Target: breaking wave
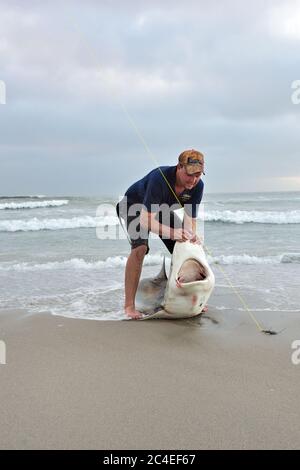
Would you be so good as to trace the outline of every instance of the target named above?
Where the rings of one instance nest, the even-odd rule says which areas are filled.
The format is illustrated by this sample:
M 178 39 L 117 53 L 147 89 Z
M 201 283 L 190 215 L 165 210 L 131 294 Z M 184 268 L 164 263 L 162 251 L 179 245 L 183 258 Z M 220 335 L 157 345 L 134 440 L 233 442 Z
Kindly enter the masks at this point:
M 204 220 L 208 222 L 219 222 L 240 224 L 249 223 L 272 224 L 300 224 L 300 210 L 284 211 L 247 211 L 239 210 L 237 211 L 225 210 L 223 211 L 206 211 L 204 214 Z
M 49 207 L 57 207 L 65 205 L 66 205 L 70 202 L 67 200 L 48 200 L 44 201 L 35 202 L 31 201 L 28 201 L 20 203 L 13 202 L 5 203 L 0 203 L 0 210 L 10 210 L 27 209 L 31 209 Z
M 119 224 L 117 216 L 112 215 L 98 217 L 86 216 L 70 218 L 44 219 L 33 218 L 25 220 L 21 219 L 6 220 L 0 221 L 0 231 L 8 232 L 25 231 L 52 230 L 57 230 L 79 228 L 91 228 L 108 226 L 115 226 Z M 204 215 L 205 222 L 217 222 L 241 224 L 248 223 L 273 224 L 300 224 L 300 210 L 296 210 L 284 212 L 268 211 L 234 211 L 227 210 L 223 211 L 207 211 Z M 65 204 L 67 200 L 53 202 L 57 202 Z
M 70 229 L 77 228 L 89 228 L 104 225 L 112 225 L 107 223 L 104 219 L 101 221 L 95 217 L 87 216 L 83 216 L 81 217 L 76 217 L 67 219 L 63 218 L 51 219 L 46 218 L 44 219 L 32 218 L 28 220 L 15 219 L 13 220 L 6 220 L 0 221 L 0 231 L 8 232 L 27 231 L 52 230 Z M 117 218 L 115 217 L 115 218 L 117 222 Z
M 285 253 L 266 257 L 262 257 L 252 256 L 247 254 L 237 255 L 223 255 L 214 257 L 208 256 L 209 263 L 214 264 L 230 265 L 241 264 L 249 264 L 253 265 L 262 264 L 274 264 L 289 263 L 296 264 L 300 263 L 300 253 Z
M 20 272 L 33 271 L 58 270 L 70 269 L 81 270 L 94 270 L 106 268 L 112 268 L 125 267 L 127 256 L 113 256 L 106 259 L 107 260 L 87 261 L 81 258 L 73 258 L 68 260 L 42 263 L 31 263 L 27 262 L 11 264 L 4 262 L 0 263 L 0 271 L 16 271 Z M 283 254 L 266 257 L 258 257 L 245 254 L 241 255 L 223 255 L 216 257 L 212 257 L 208 256 L 208 262 L 211 264 L 233 265 L 238 264 L 257 264 L 276 264 L 287 263 L 296 264 L 300 263 L 300 253 L 283 253 Z M 144 266 L 150 266 L 161 265 L 163 261 L 163 255 L 159 254 L 155 254 L 153 255 L 146 255 L 144 262 Z
M 69 260 L 53 262 L 41 263 L 38 264 L 25 262 L 10 265 L 5 263 L 0 263 L 0 271 L 17 271 L 21 272 L 30 271 L 43 271 L 48 270 L 71 269 L 84 269 L 89 270 L 107 268 L 125 267 L 127 257 L 123 256 L 112 256 L 114 257 L 109 257 L 105 260 L 101 260 L 89 262 L 81 258 L 73 258 Z M 162 255 L 156 254 L 158 255 L 146 255 L 144 262 L 144 265 L 150 266 L 162 264 L 163 259 Z
M 5 196 L 0 196 L 0 200 L 3 199 L 39 199 L 47 197 L 46 195 L 23 195 L 7 196 L 3 195 Z

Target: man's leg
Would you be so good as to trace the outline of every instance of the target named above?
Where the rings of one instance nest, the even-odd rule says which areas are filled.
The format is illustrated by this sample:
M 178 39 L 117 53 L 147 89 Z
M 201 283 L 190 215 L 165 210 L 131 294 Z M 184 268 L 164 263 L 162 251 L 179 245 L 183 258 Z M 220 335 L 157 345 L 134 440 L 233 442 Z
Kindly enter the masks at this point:
M 141 273 L 144 258 L 148 250 L 148 246 L 146 244 L 142 244 L 132 249 L 130 254 L 127 260 L 125 271 L 125 313 L 130 317 L 136 319 L 141 317 L 142 315 L 135 307 L 135 298 Z
M 147 229 L 141 228 L 139 222 L 140 213 L 138 210 L 135 215 L 128 215 L 128 207 L 124 205 L 124 200 L 118 203 L 116 209 L 118 217 L 121 223 L 121 217 L 125 220 L 126 224 L 128 239 L 131 245 L 131 252 L 127 260 L 125 271 L 125 302 L 124 306 L 125 312 L 129 317 L 136 319 L 142 317 L 142 315 L 135 307 L 135 298 L 140 278 L 144 257 L 149 251 L 148 239 L 149 233 Z

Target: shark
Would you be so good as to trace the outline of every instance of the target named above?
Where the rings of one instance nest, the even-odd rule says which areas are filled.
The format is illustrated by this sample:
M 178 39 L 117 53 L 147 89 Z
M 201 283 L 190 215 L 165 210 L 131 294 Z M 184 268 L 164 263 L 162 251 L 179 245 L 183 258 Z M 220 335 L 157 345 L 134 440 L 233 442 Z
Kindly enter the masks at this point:
M 166 273 L 165 257 L 160 272 L 153 278 L 145 278 L 140 281 L 137 291 L 136 298 L 136 307 L 143 315 L 142 320 L 157 318 L 168 319 L 173 319 L 188 318 L 200 315 L 206 305 L 215 285 L 215 277 L 207 261 L 202 245 L 197 244 L 189 241 L 183 242 L 176 242 L 172 256 L 169 277 Z

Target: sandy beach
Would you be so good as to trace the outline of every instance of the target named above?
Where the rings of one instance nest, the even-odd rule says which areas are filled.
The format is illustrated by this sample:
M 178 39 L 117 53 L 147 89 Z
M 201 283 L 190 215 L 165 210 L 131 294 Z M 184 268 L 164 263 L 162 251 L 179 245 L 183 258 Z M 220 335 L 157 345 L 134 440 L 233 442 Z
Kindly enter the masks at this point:
M 300 327 L 296 316 L 278 313 L 271 326 L 276 329 L 286 328 L 277 337 L 260 334 L 245 312 L 215 312 L 211 309 L 210 318 L 176 321 L 101 321 L 69 319 L 47 315 L 26 315 L 25 311 L 1 312 L 0 340 L 5 341 L 7 352 L 6 365 L 0 365 L 1 383 L 0 394 L 1 412 L 0 449 L 266 449 L 295 449 L 300 447 L 300 413 L 299 409 L 300 367 L 291 363 L 291 341 L 300 338 Z

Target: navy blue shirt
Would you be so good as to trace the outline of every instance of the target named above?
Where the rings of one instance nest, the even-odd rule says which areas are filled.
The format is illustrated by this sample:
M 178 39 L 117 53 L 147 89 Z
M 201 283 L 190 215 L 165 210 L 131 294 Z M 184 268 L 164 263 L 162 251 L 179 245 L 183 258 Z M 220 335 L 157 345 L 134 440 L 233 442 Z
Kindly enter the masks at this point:
M 148 212 L 155 212 L 159 209 L 154 208 L 153 205 L 167 204 L 169 206 L 173 206 L 177 204 L 177 208 L 181 207 L 161 173 L 159 169 L 161 169 L 173 190 L 175 193 L 176 171 L 177 166 L 163 166 L 153 170 L 144 177 L 129 187 L 125 194 L 128 205 L 139 203 L 144 205 Z M 181 194 L 177 196 L 180 202 L 189 216 L 195 218 L 197 217 L 198 207 L 202 199 L 204 182 L 200 179 L 197 185 L 191 190 L 185 189 Z

